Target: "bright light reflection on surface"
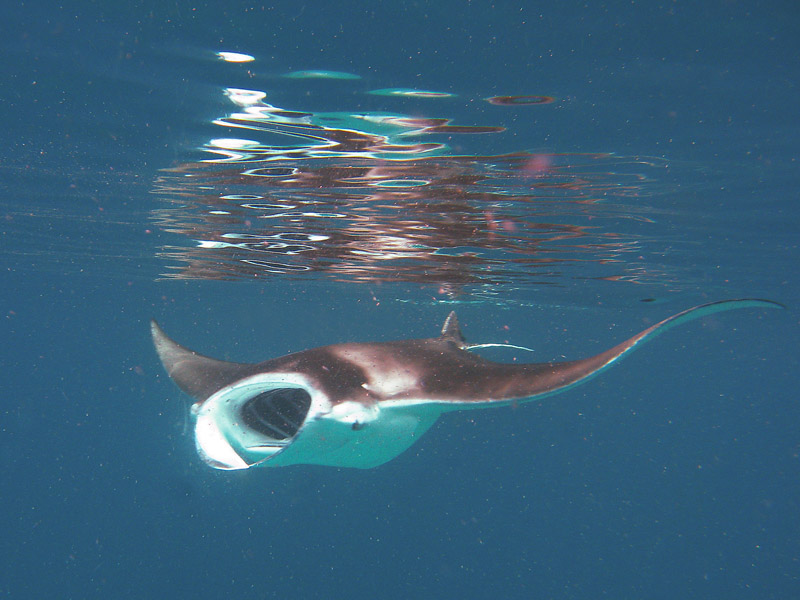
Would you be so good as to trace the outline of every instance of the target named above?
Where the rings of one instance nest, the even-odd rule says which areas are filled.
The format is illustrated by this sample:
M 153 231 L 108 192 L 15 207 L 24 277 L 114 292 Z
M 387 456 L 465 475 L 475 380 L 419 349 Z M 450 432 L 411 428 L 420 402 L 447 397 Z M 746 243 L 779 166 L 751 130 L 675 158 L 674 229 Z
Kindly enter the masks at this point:
M 262 91 L 238 89 L 236 88 L 227 88 L 224 92 L 234 104 L 243 107 L 250 106 L 256 104 L 266 97 L 266 93 Z
M 397 96 L 421 98 L 448 98 L 455 97 L 455 94 L 444 92 L 438 92 L 426 90 L 422 90 L 401 88 L 386 88 L 366 92 L 372 95 L 387 96 Z
M 325 70 L 304 70 L 302 71 L 296 71 L 285 74 L 285 77 L 295 79 L 329 79 L 354 80 L 362 78 L 358 75 L 345 72 Z
M 505 124 L 471 123 L 468 115 L 427 115 L 419 111 L 371 110 L 358 105 L 349 110 L 312 110 L 303 99 L 295 104 L 276 103 L 289 88 L 306 86 L 284 80 L 267 91 L 221 87 L 234 109 L 212 120 L 213 125 L 225 128 L 223 137 L 210 139 L 200 147 L 210 157 L 184 161 L 165 170 L 156 187 L 168 206 L 155 212 L 154 219 L 162 229 L 193 241 L 193 246 L 164 245 L 162 256 L 172 262 L 165 277 L 188 279 L 255 279 L 278 276 L 328 277 L 344 282 L 411 282 L 434 285 L 440 294 L 498 293 L 513 287 L 563 285 L 572 279 L 650 283 L 665 274 L 641 269 L 638 261 L 647 236 L 633 225 L 648 223 L 646 198 L 661 192 L 651 173 L 665 168 L 657 159 L 620 157 L 602 153 L 578 154 L 553 151 L 492 153 L 485 144 L 473 144 L 479 153 L 469 152 L 471 136 L 506 132 Z M 456 97 L 450 93 L 400 87 L 365 91 L 377 105 L 380 96 L 411 100 Z M 486 102 L 513 108 L 553 103 L 552 96 L 504 96 L 487 97 Z M 299 71 L 283 77 L 320 80 L 359 79 L 354 75 L 331 71 Z M 311 91 L 333 83 L 320 81 L 308 86 Z M 226 137 L 238 130 L 248 138 Z
M 218 58 L 227 62 L 236 63 L 240 63 L 251 62 L 255 60 L 253 56 L 241 53 L 220 51 L 222 52 L 217 52 Z
M 240 149 L 256 147 L 260 146 L 259 142 L 251 140 L 232 138 L 219 138 L 210 140 L 209 145 L 212 147 L 224 149 Z

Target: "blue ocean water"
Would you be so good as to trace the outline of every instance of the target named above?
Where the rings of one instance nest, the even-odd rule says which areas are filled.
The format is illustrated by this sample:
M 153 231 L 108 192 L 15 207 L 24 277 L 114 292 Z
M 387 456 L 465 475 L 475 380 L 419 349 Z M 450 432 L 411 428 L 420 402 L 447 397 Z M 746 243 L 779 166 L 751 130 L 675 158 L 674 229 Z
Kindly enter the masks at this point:
M 382 598 L 792 598 L 800 594 L 800 410 L 798 406 L 798 82 L 800 78 L 800 14 L 792 2 L 492 4 L 488 2 L 328 3 L 44 3 L 3 6 L 2 188 L 2 407 L 0 411 L 0 595 L 9 597 Z M 326 344 L 436 336 L 449 310 L 457 310 L 467 340 L 527 345 L 534 354 L 494 349 L 484 354 L 496 360 L 564 360 L 595 354 L 669 315 L 705 301 L 758 296 L 787 304 L 786 311 L 744 310 L 710 316 L 675 329 L 584 386 L 519 407 L 447 414 L 405 454 L 371 471 L 301 465 L 227 472 L 210 469 L 196 455 L 187 398 L 168 380 L 151 345 L 148 322 L 155 317 L 176 340 L 211 357 L 252 362 Z M 225 51 L 248 55 L 249 62 L 231 62 Z

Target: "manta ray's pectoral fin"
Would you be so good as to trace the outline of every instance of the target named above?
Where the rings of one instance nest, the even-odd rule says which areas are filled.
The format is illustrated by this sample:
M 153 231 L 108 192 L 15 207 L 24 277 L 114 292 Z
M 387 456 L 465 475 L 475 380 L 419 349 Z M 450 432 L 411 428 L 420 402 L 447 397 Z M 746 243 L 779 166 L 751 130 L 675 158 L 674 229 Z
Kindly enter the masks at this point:
M 457 368 L 445 377 L 448 399 L 436 403 L 445 410 L 499 406 L 531 401 L 562 392 L 585 382 L 604 371 L 647 341 L 672 328 L 697 318 L 724 311 L 742 308 L 786 308 L 780 304 L 769 300 L 751 299 L 737 299 L 710 303 L 694 307 L 662 320 L 624 341 L 603 352 L 587 358 L 563 362 L 510 364 L 481 360 L 469 361 L 465 358 L 457 363 Z M 461 349 L 468 351 L 492 345 L 465 345 Z
M 603 357 L 607 359 L 603 367 L 608 366 L 642 343 L 650 340 L 674 327 L 698 318 L 725 311 L 744 308 L 775 308 L 786 309 L 784 305 L 774 301 L 759 299 L 732 299 L 704 304 L 683 311 L 659 322 L 595 358 Z
M 200 401 L 204 401 L 222 387 L 247 375 L 251 370 L 251 365 L 222 361 L 201 355 L 180 345 L 168 337 L 155 321 L 151 321 L 151 332 L 156 350 L 168 374 L 183 391 Z
M 743 308 L 777 308 L 786 309 L 784 305 L 774 301 L 758 299 L 736 299 L 714 302 L 697 306 L 678 313 L 657 323 L 604 352 L 589 358 L 561 363 L 551 363 L 548 368 L 549 372 L 546 376 L 537 370 L 541 367 L 535 365 L 531 380 L 537 385 L 531 385 L 537 392 L 530 395 L 529 399 L 563 391 L 586 381 L 604 371 L 647 341 L 651 340 L 670 329 L 692 320 L 720 312 Z

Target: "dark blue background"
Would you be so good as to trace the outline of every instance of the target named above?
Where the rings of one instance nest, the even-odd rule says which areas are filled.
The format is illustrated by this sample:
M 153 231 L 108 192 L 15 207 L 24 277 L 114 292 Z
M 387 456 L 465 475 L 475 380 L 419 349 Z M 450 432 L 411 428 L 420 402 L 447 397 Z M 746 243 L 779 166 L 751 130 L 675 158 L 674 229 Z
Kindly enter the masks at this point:
M 790 598 L 800 594 L 798 336 L 797 300 L 798 10 L 793 2 L 615 3 L 502 4 L 449 2 L 287 3 L 274 8 L 152 3 L 56 5 L 44 2 L 5 8 L 2 116 L 5 142 L 0 173 L 6 220 L 2 231 L 0 429 L 0 594 L 13 597 L 373 598 Z M 417 87 L 483 94 L 548 94 L 563 101 L 546 119 L 508 112 L 512 147 L 545 147 L 565 152 L 602 151 L 659 156 L 700 165 L 685 191 L 659 200 L 692 251 L 679 257 L 698 272 L 696 289 L 668 302 L 642 304 L 632 293 L 588 285 L 514 292 L 523 308 L 470 304 L 457 309 L 471 341 L 509 341 L 534 347 L 536 361 L 589 355 L 678 310 L 719 296 L 766 295 L 791 305 L 788 311 L 726 313 L 676 329 L 591 383 L 555 398 L 518 408 L 449 414 L 409 451 L 378 470 L 362 471 L 307 467 L 229 473 L 210 470 L 197 459 L 185 418 L 187 401 L 162 373 L 148 337 L 147 321 L 154 316 L 180 341 L 209 355 L 251 361 L 332 342 L 436 335 L 448 310 L 412 287 L 277 281 L 266 284 L 157 281 L 156 248 L 165 238 L 147 219 L 159 202 L 149 193 L 155 175 L 208 138 L 208 120 L 220 114 L 211 86 L 246 85 L 248 77 L 195 57 L 220 49 L 254 53 L 265 73 L 320 67 L 359 73 L 379 87 Z M 481 125 L 482 106 L 470 118 Z

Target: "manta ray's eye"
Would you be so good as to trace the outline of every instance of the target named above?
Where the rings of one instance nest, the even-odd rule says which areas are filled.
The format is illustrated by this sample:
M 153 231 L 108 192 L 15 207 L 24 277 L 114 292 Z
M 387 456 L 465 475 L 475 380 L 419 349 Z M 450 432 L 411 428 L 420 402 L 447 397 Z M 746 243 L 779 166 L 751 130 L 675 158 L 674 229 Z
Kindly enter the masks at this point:
M 306 390 L 299 388 L 279 388 L 263 392 L 247 401 L 242 407 L 240 413 L 245 425 L 274 440 L 286 440 L 294 437 L 303 423 L 311 405 L 311 398 Z

